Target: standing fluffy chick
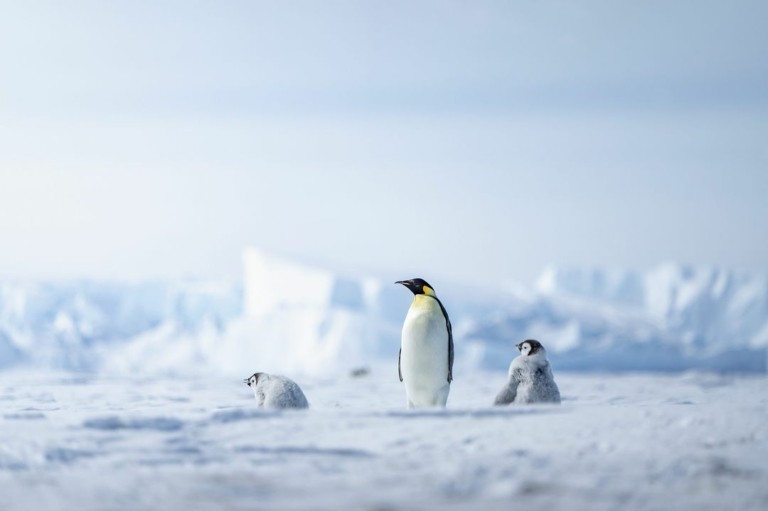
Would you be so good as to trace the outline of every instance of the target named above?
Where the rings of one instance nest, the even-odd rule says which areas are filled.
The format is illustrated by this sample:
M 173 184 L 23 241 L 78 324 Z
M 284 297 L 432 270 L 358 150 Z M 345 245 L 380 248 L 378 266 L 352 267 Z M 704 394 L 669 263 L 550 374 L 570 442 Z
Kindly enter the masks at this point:
M 252 389 L 259 408 L 308 408 L 308 402 L 300 387 L 293 381 L 283 376 L 276 375 L 272 375 L 265 373 L 255 373 L 243 382 Z
M 542 403 L 560 403 L 561 400 L 559 390 L 554 380 L 552 371 L 543 346 L 536 340 L 530 339 L 516 345 L 521 354 L 513 360 L 509 368 L 509 380 L 496 397 L 494 405 Z

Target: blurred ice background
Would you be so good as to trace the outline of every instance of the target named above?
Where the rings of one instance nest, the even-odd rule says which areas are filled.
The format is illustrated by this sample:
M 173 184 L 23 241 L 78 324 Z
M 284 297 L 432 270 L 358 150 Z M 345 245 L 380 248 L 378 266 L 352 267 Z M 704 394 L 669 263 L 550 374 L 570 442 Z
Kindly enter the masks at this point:
M 2 2 L 0 40 L 0 366 L 138 372 L 244 373 L 258 363 L 263 369 L 312 373 L 393 359 L 408 298 L 390 282 L 420 275 L 434 283 L 455 320 L 459 363 L 466 367 L 505 368 L 514 341 L 535 336 L 547 345 L 557 368 L 581 370 L 714 370 L 765 372 L 768 341 L 768 70 L 765 2 L 742 0 L 734 2 L 308 2 Z
M 396 359 L 403 315 L 410 298 L 386 278 L 342 273 L 288 260 L 253 249 L 245 252 L 245 281 L 190 279 L 129 284 L 78 282 L 64 284 L 7 282 L 0 285 L 0 354 L 3 368 L 18 366 L 125 374 L 243 375 L 256 368 L 267 371 L 320 376 Z M 768 277 L 666 263 L 643 272 L 547 268 L 532 288 L 490 292 L 462 285 L 447 285 L 440 291 L 454 321 L 458 370 L 506 370 L 516 341 L 536 337 L 546 343 L 555 367 L 560 369 L 606 371 L 679 371 L 697 369 L 737 372 L 765 373 L 768 344 Z

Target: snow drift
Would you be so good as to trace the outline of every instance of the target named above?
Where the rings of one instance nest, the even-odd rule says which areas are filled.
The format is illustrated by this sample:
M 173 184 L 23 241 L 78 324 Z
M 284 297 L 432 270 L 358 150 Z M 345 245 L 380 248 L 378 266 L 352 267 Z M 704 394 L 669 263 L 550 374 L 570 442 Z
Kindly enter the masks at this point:
M 246 376 L 255 371 L 322 374 L 330 370 L 346 370 L 383 360 L 396 362 L 401 323 L 411 300 L 408 292 L 375 276 L 346 274 L 284 259 L 256 250 L 244 253 L 244 282 L 191 280 L 129 284 L 82 282 L 58 283 L 0 282 L 0 369 L 23 365 L 45 368 L 141 373 L 208 373 Z M 643 272 L 547 268 L 534 288 L 493 295 L 445 283 L 435 283 L 454 324 L 458 373 L 476 367 L 505 370 L 514 354 L 514 343 L 529 337 L 540 339 L 546 346 L 555 369 L 611 371 L 676 371 L 692 369 L 744 372 L 765 372 L 768 349 L 768 277 L 710 268 L 664 264 Z

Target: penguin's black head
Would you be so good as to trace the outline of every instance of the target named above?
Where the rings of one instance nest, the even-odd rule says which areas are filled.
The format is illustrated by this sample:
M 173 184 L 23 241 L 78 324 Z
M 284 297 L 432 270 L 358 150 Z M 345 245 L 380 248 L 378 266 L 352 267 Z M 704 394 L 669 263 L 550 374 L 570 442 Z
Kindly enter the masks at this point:
M 400 281 L 395 282 L 395 284 L 401 284 L 403 285 L 414 293 L 414 295 L 424 294 L 432 296 L 436 296 L 434 290 L 424 279 L 418 278 L 408 280 Z
M 543 350 L 542 344 L 538 341 L 533 339 L 528 339 L 516 345 L 522 356 L 529 356 L 539 352 Z
M 257 384 L 260 377 L 263 373 L 261 373 L 257 372 L 248 378 L 243 380 L 246 385 L 250 387 L 252 387 L 256 385 Z

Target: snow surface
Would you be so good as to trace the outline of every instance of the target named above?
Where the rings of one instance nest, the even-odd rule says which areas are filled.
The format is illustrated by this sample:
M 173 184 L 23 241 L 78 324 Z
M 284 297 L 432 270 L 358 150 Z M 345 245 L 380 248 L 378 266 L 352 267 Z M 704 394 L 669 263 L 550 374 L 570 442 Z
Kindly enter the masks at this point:
M 379 510 L 475 509 L 576 510 L 719 510 L 762 511 L 768 508 L 768 378 L 695 373 L 615 376 L 554 372 L 564 398 L 561 406 L 492 407 L 493 396 L 504 380 L 502 372 L 458 372 L 446 410 L 404 411 L 404 394 L 393 360 L 356 379 L 342 372 L 297 380 L 313 405 L 309 410 L 276 412 L 257 409 L 251 391 L 239 379 L 185 377 L 171 378 L 116 377 L 12 370 L 0 374 L 0 508 L 5 511 L 52 510 L 244 510 L 248 509 Z
M 0 282 L 0 368 L 27 367 L 101 372 L 112 374 L 182 374 L 247 376 L 256 371 L 294 375 L 316 375 L 392 360 L 397 354 L 402 323 L 412 297 L 391 279 L 335 271 L 282 258 L 255 249 L 244 253 L 244 282 L 190 279 L 179 281 L 126 284 L 83 282 L 57 283 Z M 548 268 L 535 288 L 493 292 L 442 282 L 433 282 L 451 317 L 454 330 L 457 368 L 505 370 L 515 353 L 514 344 L 526 338 L 536 338 L 545 345 L 555 370 L 610 371 L 681 371 L 693 369 L 765 374 L 768 357 L 768 276 L 673 264 L 664 264 L 644 272 Z
M 392 280 L 334 271 L 253 250 L 245 252 L 244 282 L 193 279 L 139 283 L 0 283 L 0 510 L 47 510 L 330 509 L 393 510 L 459 509 L 680 510 L 768 510 L 768 379 L 765 375 L 768 345 L 768 281 L 765 276 L 667 264 L 642 272 L 548 268 L 535 288 L 495 292 L 433 282 L 453 321 L 456 350 L 455 378 L 446 410 L 405 410 L 405 393 L 396 375 L 400 330 L 412 297 Z M 504 408 L 490 406 L 520 341 L 532 336 L 545 344 L 564 403 Z M 301 411 L 260 411 L 243 379 L 257 371 L 284 374 L 302 386 L 312 408 Z

